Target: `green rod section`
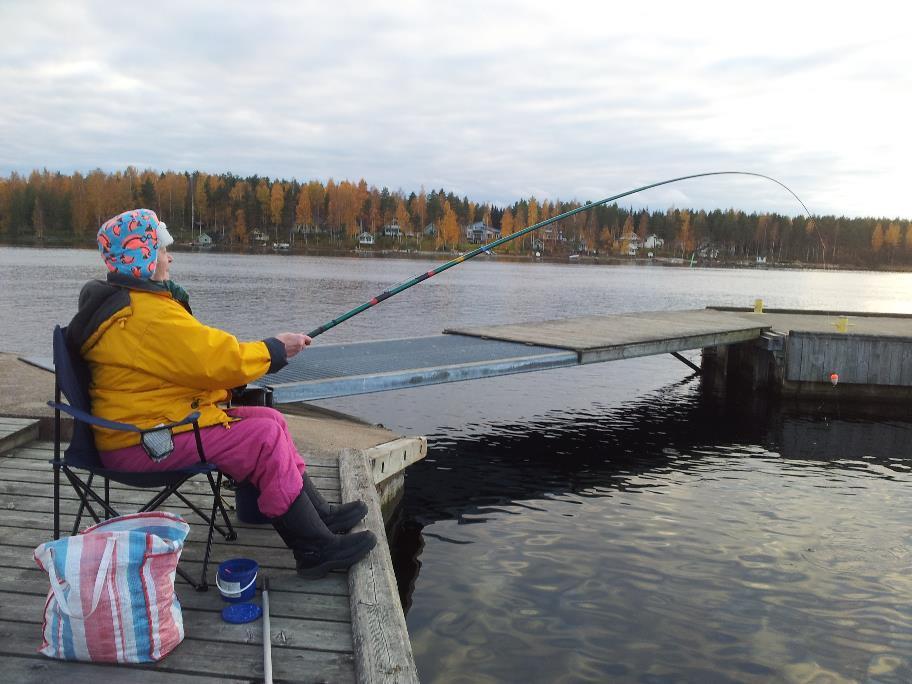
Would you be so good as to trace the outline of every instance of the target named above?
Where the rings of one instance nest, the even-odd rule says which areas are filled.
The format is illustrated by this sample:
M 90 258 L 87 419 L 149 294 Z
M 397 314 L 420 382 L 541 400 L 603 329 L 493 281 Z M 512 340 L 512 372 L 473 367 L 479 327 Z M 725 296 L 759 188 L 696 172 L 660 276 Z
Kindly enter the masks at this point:
M 739 171 L 715 171 L 683 176 L 646 185 L 578 207 L 532 225 L 472 250 L 433 269 L 394 286 L 384 291 L 370 300 L 311 331 L 307 334 L 313 338 L 391 297 L 425 280 L 493 248 L 527 234 L 537 229 L 599 206 L 642 191 L 680 181 L 697 178 L 722 175 L 741 175 L 758 177 L 772 181 L 788 191 L 801 205 L 809 218 L 811 218 L 810 212 L 800 198 L 788 187 L 774 178 L 759 173 Z

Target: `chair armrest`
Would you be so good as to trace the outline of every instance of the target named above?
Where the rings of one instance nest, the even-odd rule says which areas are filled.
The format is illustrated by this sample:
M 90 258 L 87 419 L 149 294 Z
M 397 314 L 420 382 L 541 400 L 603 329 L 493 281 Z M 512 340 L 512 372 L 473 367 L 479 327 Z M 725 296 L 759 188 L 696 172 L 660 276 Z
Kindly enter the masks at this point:
M 74 418 L 82 422 L 112 430 L 138 432 L 143 432 L 140 428 L 134 425 L 103 419 L 92 415 L 86 412 L 63 403 L 48 401 L 47 405 L 52 408 L 62 411 L 70 415 Z
M 156 430 L 166 428 L 172 428 L 187 424 L 191 424 L 197 421 L 201 414 L 199 411 L 194 411 L 181 420 L 173 423 L 156 426 L 145 431 Z
M 100 427 L 113 430 L 136 432 L 140 433 L 158 430 L 166 428 L 170 429 L 177 426 L 193 423 L 199 419 L 200 412 L 196 411 L 189 414 L 180 421 L 144 430 L 134 425 L 100 418 L 86 412 L 63 403 L 48 401 L 47 405 L 52 408 L 62 411 L 83 422 Z

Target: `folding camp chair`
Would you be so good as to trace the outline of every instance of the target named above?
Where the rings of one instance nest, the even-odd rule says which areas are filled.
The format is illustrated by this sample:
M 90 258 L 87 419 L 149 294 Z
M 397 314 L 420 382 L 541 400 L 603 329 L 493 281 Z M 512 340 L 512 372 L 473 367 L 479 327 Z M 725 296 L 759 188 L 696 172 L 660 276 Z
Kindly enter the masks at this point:
M 208 590 L 207 572 L 214 530 L 218 531 L 228 542 L 237 538 L 221 499 L 222 474 L 215 465 L 206 462 L 198 424 L 199 412 L 192 413 L 180 421 L 145 431 L 133 425 L 106 420 L 91 415 L 88 391 L 90 376 L 89 368 L 76 350 L 70 349 L 66 341 L 66 329 L 56 325 L 53 336 L 53 352 L 55 368 L 55 401 L 47 404 L 55 409 L 54 467 L 54 539 L 60 537 L 60 472 L 64 473 L 78 495 L 80 502 L 71 534 L 76 534 L 86 511 L 96 522 L 100 522 L 102 512 L 105 519 L 120 515 L 110 504 L 110 481 L 138 488 L 160 490 L 138 511 L 143 512 L 156 509 L 173 495 L 188 506 L 208 524 L 208 535 L 200 580 L 195 582 L 181 567 L 176 571 L 198 591 Z M 192 424 L 201 463 L 192 467 L 158 472 L 132 472 L 107 469 L 102 464 L 95 444 L 92 426 L 139 433 L 142 443 L 150 457 L 167 454 L 173 446 L 171 430 L 178 425 Z M 178 489 L 194 475 L 206 475 L 213 495 L 211 511 L 208 515 Z M 72 439 L 61 457 L 61 410 L 74 418 Z M 104 480 L 103 496 L 92 487 L 96 476 Z M 216 524 L 216 512 L 221 513 L 226 529 Z M 74 470 L 84 471 L 89 475 L 81 477 Z M 61 403 L 61 394 L 67 399 L 67 404 Z

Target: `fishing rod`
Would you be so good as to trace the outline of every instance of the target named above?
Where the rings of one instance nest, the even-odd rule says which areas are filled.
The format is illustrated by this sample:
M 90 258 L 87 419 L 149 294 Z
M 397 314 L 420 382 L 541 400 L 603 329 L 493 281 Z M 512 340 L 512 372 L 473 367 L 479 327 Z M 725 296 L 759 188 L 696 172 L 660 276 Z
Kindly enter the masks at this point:
M 729 175 L 739 175 L 759 177 L 776 183 L 787 191 L 800 203 L 808 217 L 812 220 L 811 215 L 804 203 L 790 188 L 776 179 L 760 173 L 737 171 L 716 171 L 687 175 L 642 186 L 616 195 L 583 205 L 532 225 L 474 249 L 437 267 L 394 286 L 386 290 L 364 303 L 308 333 L 309 337 L 314 338 L 330 329 L 393 296 L 415 285 L 493 248 L 527 234 L 537 229 L 621 198 L 649 189 L 685 180 L 710 176 Z

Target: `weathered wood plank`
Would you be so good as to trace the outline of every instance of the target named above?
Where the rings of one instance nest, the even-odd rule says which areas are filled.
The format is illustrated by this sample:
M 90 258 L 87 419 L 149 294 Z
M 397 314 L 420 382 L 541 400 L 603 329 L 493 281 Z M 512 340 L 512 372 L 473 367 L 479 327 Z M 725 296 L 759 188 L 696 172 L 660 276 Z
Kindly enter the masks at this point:
M 39 424 L 37 420 L 28 420 L 19 419 L 12 421 L 0 422 L 0 454 L 7 453 L 11 450 L 25 444 L 29 443 L 38 438 L 39 428 Z
M 98 684 L 102 682 L 128 681 L 132 684 L 218 684 L 228 681 L 249 681 L 246 677 L 232 678 L 210 676 L 202 674 L 187 674 L 155 670 L 137 666 L 133 667 L 84 663 L 73 663 L 55 660 L 36 654 L 32 656 L 0 653 L 0 663 L 5 681 L 20 684 L 47 684 L 53 681 L 64 681 L 68 684 Z M 35 652 L 34 646 L 28 652 Z
M 417 671 L 393 572 L 377 494 L 367 458 L 362 451 L 345 450 L 339 460 L 343 500 L 363 499 L 368 505 L 369 511 L 367 519 L 361 523 L 377 533 L 378 543 L 368 556 L 349 570 L 349 586 L 351 594 L 355 658 L 359 682 L 418 682 Z
M 26 447 L 21 447 L 21 452 L 25 454 L 30 454 L 36 457 L 48 459 L 52 457 L 54 446 L 53 441 L 46 441 L 44 442 L 35 442 L 31 443 Z M 312 466 L 320 466 L 338 469 L 338 457 L 334 455 L 302 453 L 302 454 L 308 467 Z
M 347 596 L 349 591 L 345 572 L 332 572 L 319 580 L 304 580 L 296 575 L 294 559 L 290 551 L 283 549 L 226 545 L 212 550 L 208 572 L 210 581 L 214 583 L 218 563 L 230 558 L 247 557 L 257 560 L 263 572 L 270 575 L 278 590 L 302 591 L 332 595 Z M 40 531 L 31 533 L 27 530 L 0 526 L 0 566 L 5 568 L 30 569 L 34 567 L 33 550 L 42 543 L 50 540 L 51 536 Z M 198 577 L 202 569 L 202 558 L 205 548 L 204 541 L 186 543 L 180 562 L 181 567 L 192 576 Z M 291 581 L 283 580 L 287 576 Z
M 14 493 L 0 493 L 0 521 L 5 511 L 39 514 L 35 516 L 36 521 L 43 515 L 53 516 L 53 498 L 49 496 L 37 496 L 21 490 Z M 238 521 L 233 513 L 233 497 L 225 497 L 225 502 L 232 524 L 239 533 L 245 530 L 255 531 L 271 529 L 268 524 L 257 524 L 245 523 Z M 203 523 L 199 517 L 190 513 L 189 509 L 180 504 L 172 506 L 170 502 L 161 510 L 167 510 L 184 515 L 187 522 L 192 526 Z M 78 506 L 78 499 L 72 496 L 61 497 L 61 514 L 75 516 Z M 331 503 L 339 503 L 339 494 L 334 495 L 325 491 L 321 491 L 325 499 Z M 126 505 L 126 502 L 118 501 L 118 497 L 111 500 L 116 504 Z M 52 521 L 52 517 L 47 517 L 48 530 Z M 192 502 L 195 497 L 188 497 Z
M 315 619 L 326 621 L 346 623 L 350 626 L 351 612 L 348 595 L 309 593 L 302 591 L 280 591 L 274 588 L 272 575 L 270 577 L 271 615 L 291 618 L 303 616 L 311 616 Z M 9 587 L 19 593 L 44 598 L 48 591 L 48 576 L 36 566 L 33 573 L 24 570 L 0 567 L 0 586 Z M 218 611 L 226 605 L 222 600 L 217 591 L 197 592 L 178 581 L 176 588 L 182 606 L 187 609 Z M 301 578 L 289 578 L 299 587 L 306 589 L 309 583 Z
M 799 336 L 790 334 L 787 339 L 785 344 L 786 354 L 786 380 L 792 381 L 796 381 L 800 378 L 801 370 L 803 339 Z
M 45 468 L 18 467 L 18 463 L 13 462 L 0 466 L 0 477 L 4 481 L 9 481 L 27 483 L 52 484 L 53 480 L 52 466 L 46 464 Z M 211 491 L 207 479 L 203 476 L 198 476 L 183 484 L 180 491 L 184 494 L 184 487 L 190 493 L 200 494 Z M 312 477 L 314 484 L 320 489 L 338 489 L 339 478 Z M 118 491 L 125 490 L 135 491 L 139 489 L 113 481 L 109 484 L 111 491 Z M 226 488 L 226 495 L 230 493 Z
M 612 358 L 628 358 L 639 355 L 684 350 L 757 338 L 769 325 L 761 316 L 750 319 L 740 315 L 704 309 L 700 310 L 645 312 L 581 317 L 524 324 L 491 326 L 445 330 L 449 333 L 574 350 L 596 361 L 601 352 L 614 349 Z M 660 351 L 649 351 L 657 344 L 663 345 Z
M 349 600 L 347 576 L 345 572 L 331 572 L 325 577 L 318 580 L 306 580 L 298 576 L 294 570 L 277 568 L 264 564 L 260 564 L 263 572 L 268 574 L 270 579 L 270 591 L 283 592 L 294 595 L 302 594 L 316 596 L 335 597 L 339 599 Z M 0 546 L 0 578 L 7 582 L 16 582 L 37 576 L 47 578 L 34 562 L 31 548 L 23 547 Z M 181 597 L 194 590 L 179 579 L 175 585 Z M 192 575 L 194 571 L 199 574 L 199 563 L 189 563 L 187 569 Z M 218 596 L 217 590 L 211 585 L 209 592 L 199 592 L 204 596 Z
M 309 619 L 301 616 L 292 617 L 276 613 L 271 616 L 272 626 L 276 632 L 284 632 L 285 638 L 276 648 L 304 648 L 324 651 L 353 652 L 351 623 Z M 230 643 L 262 643 L 262 630 L 256 628 L 258 624 L 232 624 L 222 621 L 220 611 L 226 604 L 211 593 L 207 592 L 212 598 L 212 605 L 209 610 L 197 610 L 182 604 L 182 612 L 186 634 L 209 640 Z M 44 601 L 42 597 L 0 590 L 0 620 L 41 623 L 43 619 Z
M 164 660 L 152 666 L 116 666 L 107 677 L 96 682 L 132 681 L 131 676 L 134 670 L 150 670 L 179 674 L 199 673 L 207 677 L 255 680 L 262 678 L 262 646 L 252 642 L 227 644 L 189 636 Z M 297 682 L 354 682 L 353 656 L 347 653 L 329 652 L 299 648 L 275 649 L 273 655 L 273 671 L 275 679 Z M 1 621 L 0 626 L 0 659 L 7 655 L 20 656 L 24 653 L 32 653 L 40 644 L 40 626 L 36 623 Z M 80 663 L 68 663 L 69 667 L 77 669 L 84 665 Z M 250 631 L 256 631 L 256 625 Z
M 823 332 L 815 333 L 791 332 L 787 343 L 786 378 L 790 381 L 817 383 L 827 383 L 832 372 L 839 373 L 839 384 L 883 385 L 897 387 L 911 387 L 912 381 L 912 338 L 873 336 Z

